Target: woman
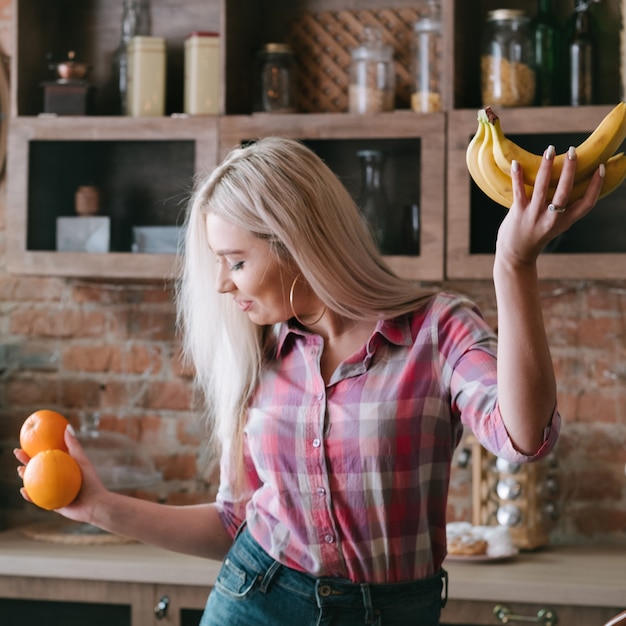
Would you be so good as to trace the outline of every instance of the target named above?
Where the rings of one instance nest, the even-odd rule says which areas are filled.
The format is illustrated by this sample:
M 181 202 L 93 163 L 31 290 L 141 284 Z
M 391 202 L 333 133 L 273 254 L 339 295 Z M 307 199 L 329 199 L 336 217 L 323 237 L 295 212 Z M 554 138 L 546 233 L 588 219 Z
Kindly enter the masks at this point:
M 513 167 L 514 202 L 499 230 L 493 270 L 498 307 L 498 342 L 472 302 L 452 294 L 427 292 L 393 274 L 383 262 L 349 194 L 326 165 L 300 142 L 271 137 L 234 151 L 195 191 L 188 218 L 183 276 L 177 295 L 185 348 L 206 396 L 209 419 L 222 450 L 221 481 L 216 503 L 185 507 L 164 506 L 111 493 L 104 488 L 70 431 L 65 439 L 83 469 L 84 485 L 76 501 L 58 513 L 147 543 L 224 561 L 201 625 L 273 625 L 439 624 L 446 552 L 445 511 L 452 455 L 466 425 L 489 450 L 516 463 L 541 458 L 553 448 L 559 431 L 555 380 L 543 323 L 537 282 L 536 259 L 544 246 L 593 208 L 602 184 L 603 166 L 593 175 L 584 198 L 567 206 L 576 166 L 575 151 L 571 149 L 551 205 L 545 201 L 555 148 L 547 148 L 531 199 L 526 197 L 519 165 Z M 29 462 L 23 451 L 15 452 L 21 463 Z

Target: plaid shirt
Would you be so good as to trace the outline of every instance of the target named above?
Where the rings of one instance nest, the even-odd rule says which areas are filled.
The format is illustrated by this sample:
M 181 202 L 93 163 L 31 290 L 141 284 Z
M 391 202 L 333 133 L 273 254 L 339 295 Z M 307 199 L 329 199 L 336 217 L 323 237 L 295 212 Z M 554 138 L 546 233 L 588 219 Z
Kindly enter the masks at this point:
M 515 451 L 502 421 L 497 404 L 495 336 L 472 303 L 459 296 L 439 294 L 415 314 L 380 321 L 367 344 L 338 367 L 328 384 L 324 383 L 319 367 L 323 338 L 284 324 L 279 327 L 275 358 L 268 364 L 250 405 L 246 431 L 245 453 L 251 489 L 235 502 L 228 484 L 228 449 L 223 450 L 221 483 L 217 499 L 223 523 L 233 536 L 244 519 L 252 535 L 273 558 L 290 567 L 317 576 L 337 576 L 357 582 L 390 583 L 420 579 L 438 571 L 446 554 L 445 516 L 452 457 L 466 424 L 486 449 L 511 461 L 524 462 L 545 456 L 556 442 L 561 419 L 556 410 L 540 451 L 530 458 Z

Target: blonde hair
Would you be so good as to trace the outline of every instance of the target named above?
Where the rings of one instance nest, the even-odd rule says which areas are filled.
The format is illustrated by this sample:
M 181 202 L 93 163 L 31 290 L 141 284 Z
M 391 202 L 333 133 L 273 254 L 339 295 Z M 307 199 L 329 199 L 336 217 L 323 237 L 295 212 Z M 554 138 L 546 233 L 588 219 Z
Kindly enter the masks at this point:
M 234 150 L 195 190 L 187 217 L 182 277 L 177 290 L 178 321 L 183 331 L 183 352 L 193 363 L 198 384 L 204 393 L 211 430 L 222 445 L 232 445 L 235 458 L 241 460 L 247 404 L 259 380 L 268 338 L 273 329 L 256 325 L 241 315 L 232 298 L 216 291 L 216 264 L 208 245 L 205 216 L 212 213 L 270 242 L 272 251 L 285 260 L 295 262 L 302 276 L 328 308 L 348 318 L 358 320 L 378 320 L 413 311 L 431 295 L 412 282 L 396 276 L 384 262 L 351 196 L 332 170 L 314 153 L 299 141 L 280 137 L 268 137 Z

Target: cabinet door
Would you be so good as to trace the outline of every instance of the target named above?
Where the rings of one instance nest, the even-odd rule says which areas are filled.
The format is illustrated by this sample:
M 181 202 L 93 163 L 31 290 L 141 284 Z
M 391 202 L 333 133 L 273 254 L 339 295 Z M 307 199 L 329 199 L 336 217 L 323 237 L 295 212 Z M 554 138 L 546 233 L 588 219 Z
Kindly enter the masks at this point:
M 441 620 L 442 626 L 491 626 L 495 624 L 512 623 L 546 623 L 540 617 L 546 609 L 550 610 L 556 617 L 554 624 L 573 626 L 600 626 L 618 613 L 619 609 L 614 608 L 587 606 L 568 606 L 514 602 L 455 600 L 449 600 L 442 612 Z M 508 622 L 504 622 L 493 613 L 496 606 L 505 607 L 510 611 L 510 617 Z M 513 619 L 515 615 L 524 619 Z
M 152 626 L 152 616 L 150 612 L 152 606 L 153 586 L 136 583 L 120 583 L 99 581 L 25 577 L 0 577 L 0 612 L 3 624 L 19 624 L 23 626 L 37 626 L 44 624 L 51 626 L 82 626 L 86 624 L 107 626 L 111 624 L 122 626 Z
M 448 163 L 447 192 L 448 202 L 446 275 L 452 279 L 478 278 L 491 279 L 497 229 L 507 210 L 486 197 L 471 180 L 466 166 L 465 157 L 467 146 L 477 127 L 477 109 L 450 112 L 448 128 Z M 625 224 L 626 185 L 624 184 L 612 194 L 599 201 L 593 211 L 578 222 L 560 238 L 548 245 L 540 257 L 538 265 L 540 277 L 566 279 L 594 279 L 623 278 L 626 265 L 626 233 Z M 539 154 L 551 143 L 555 144 L 558 153 L 565 152 L 569 146 L 580 144 L 613 107 L 563 107 L 504 109 L 498 112 L 504 132 L 522 146 Z
M 209 587 L 202 587 L 182 586 L 161 584 L 154 587 L 154 599 L 152 613 L 154 621 L 154 626 L 197 626 L 204 609 L 210 591 Z

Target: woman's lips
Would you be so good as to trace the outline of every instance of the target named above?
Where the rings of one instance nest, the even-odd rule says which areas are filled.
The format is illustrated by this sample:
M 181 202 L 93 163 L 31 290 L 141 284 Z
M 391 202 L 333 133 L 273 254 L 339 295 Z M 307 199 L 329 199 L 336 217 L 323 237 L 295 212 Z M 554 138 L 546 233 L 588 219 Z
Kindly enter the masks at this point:
M 245 312 L 249 311 L 252 306 L 252 301 L 246 300 L 236 300 L 236 302 L 240 309 L 244 312 Z

